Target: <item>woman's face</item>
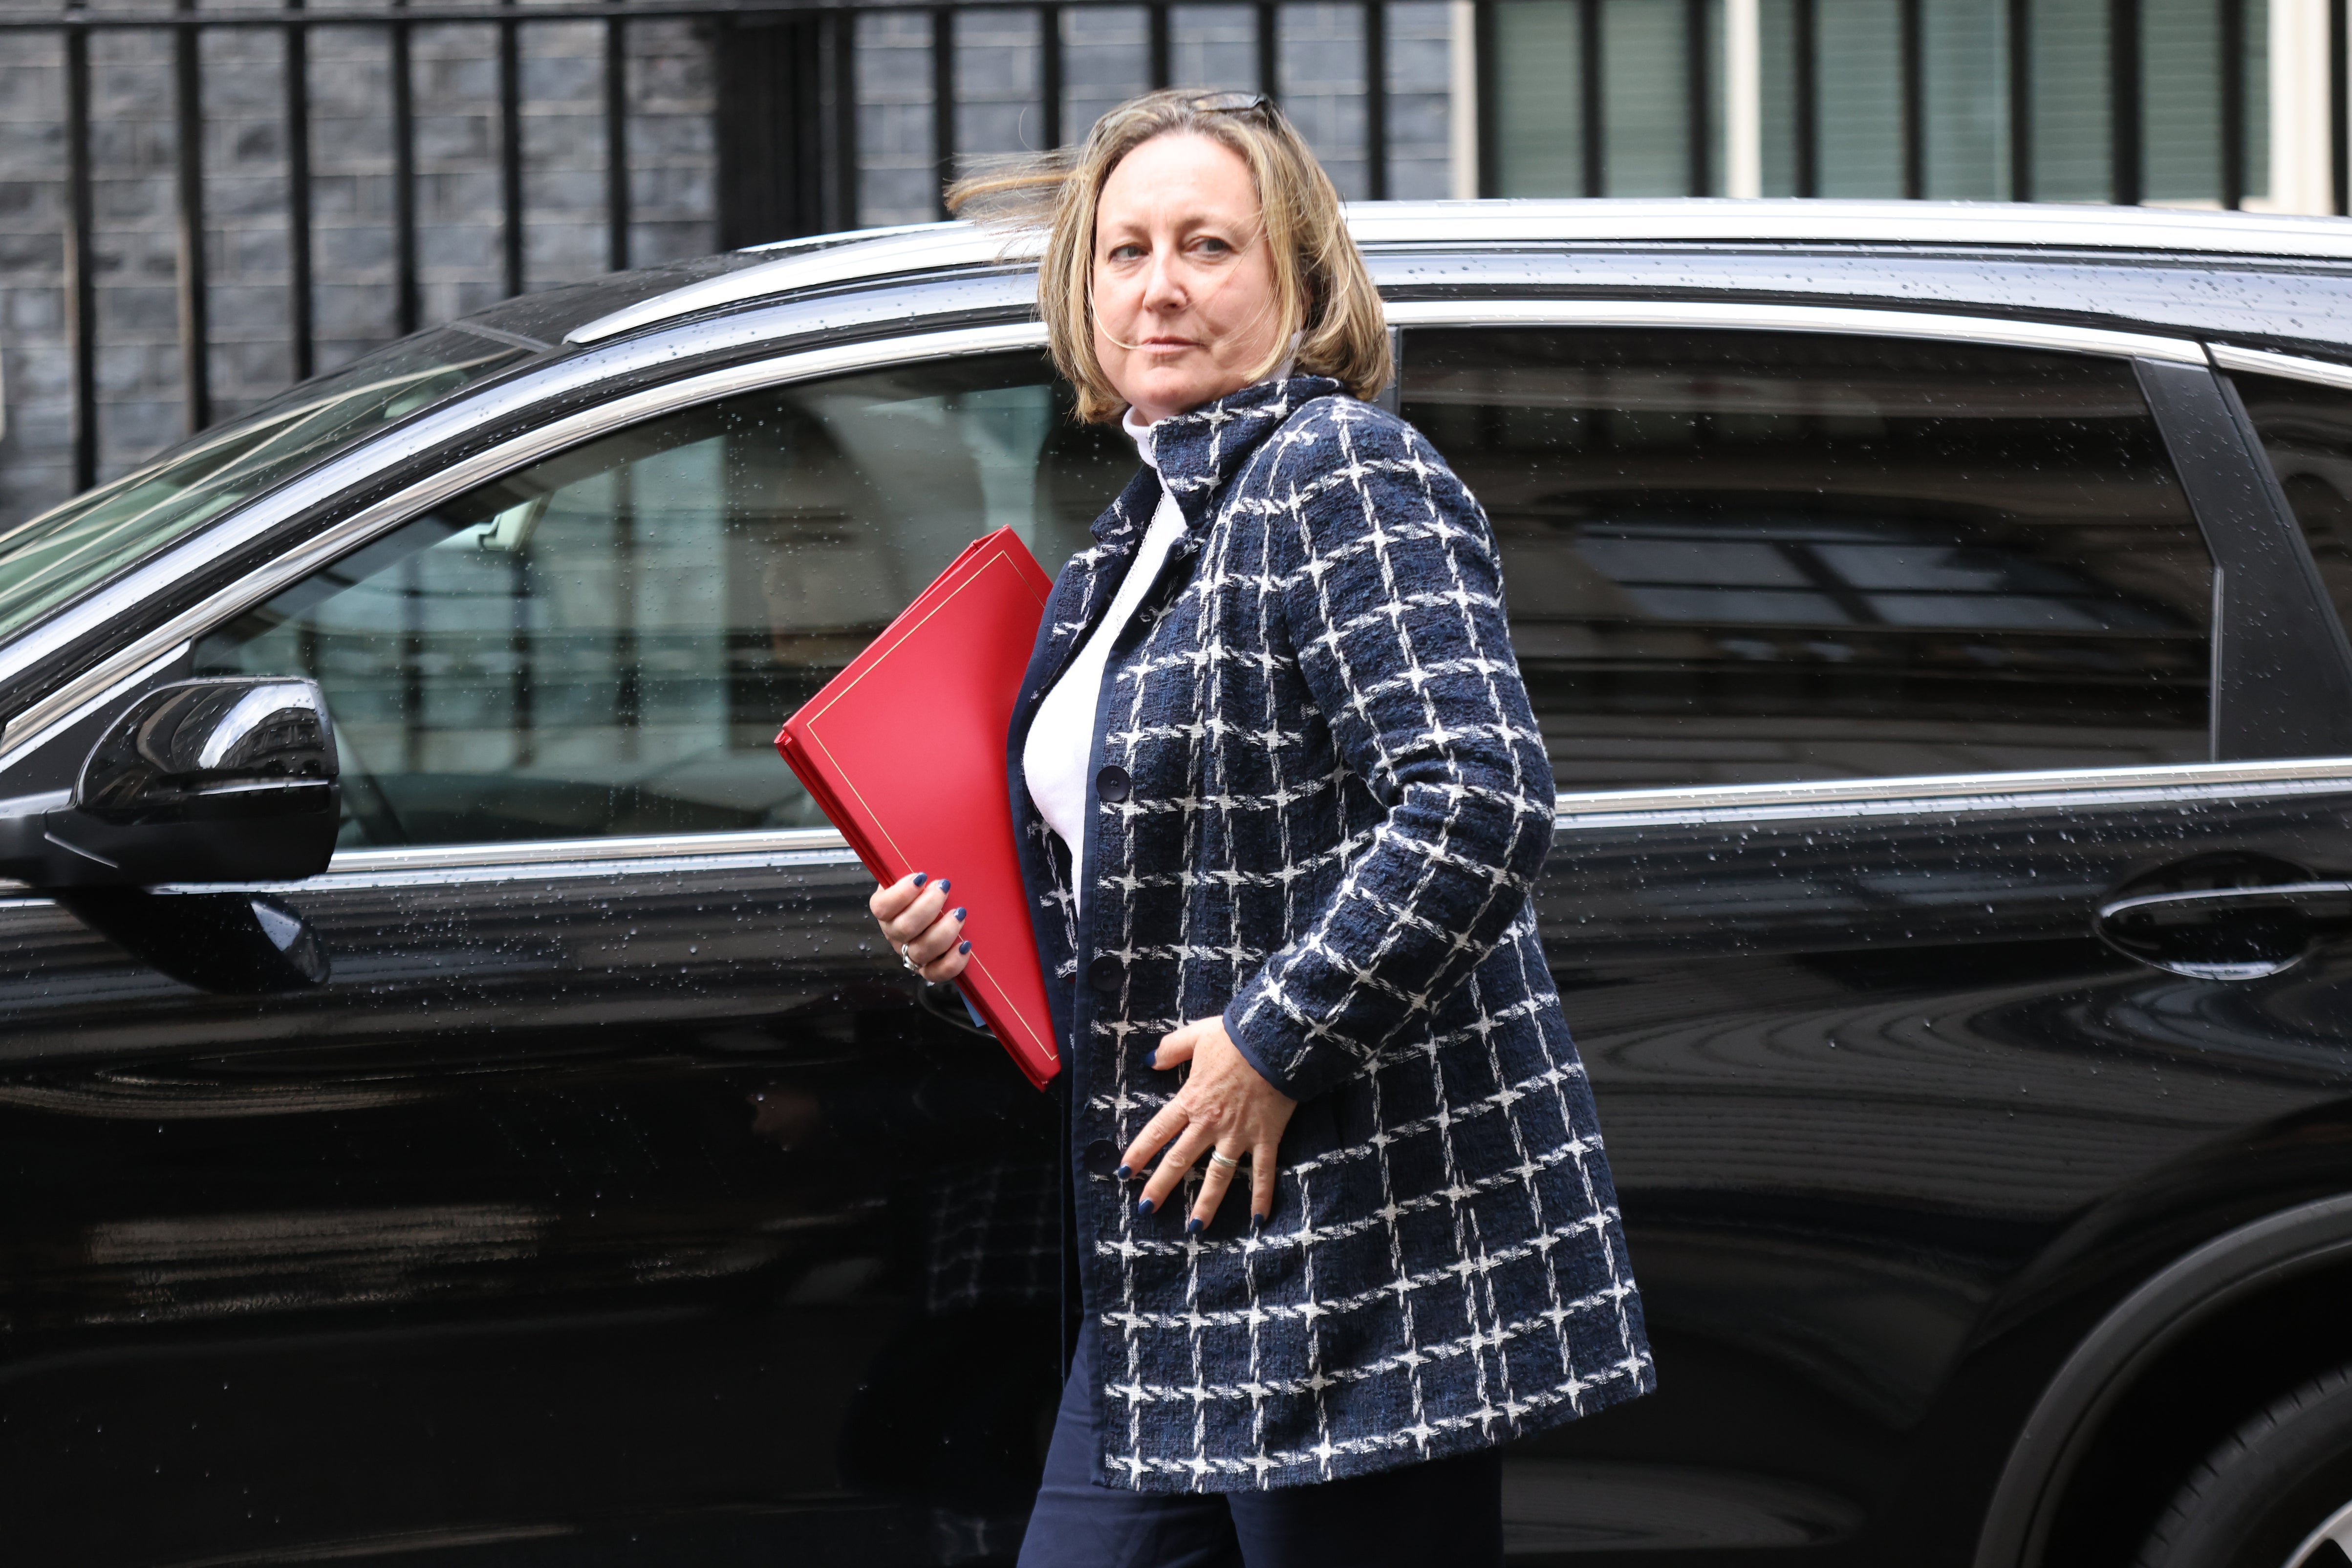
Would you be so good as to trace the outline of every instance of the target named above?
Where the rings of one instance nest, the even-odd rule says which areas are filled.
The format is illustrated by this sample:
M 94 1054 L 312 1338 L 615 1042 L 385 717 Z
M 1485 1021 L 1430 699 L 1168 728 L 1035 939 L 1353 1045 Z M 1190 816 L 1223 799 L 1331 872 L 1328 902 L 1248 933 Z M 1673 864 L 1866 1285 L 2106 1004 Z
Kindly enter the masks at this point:
M 1141 143 L 1120 160 L 1105 183 L 1097 207 L 1092 269 L 1096 353 L 1113 388 L 1148 422 L 1185 411 L 1244 386 L 1272 351 L 1282 321 L 1273 270 L 1261 231 L 1259 203 L 1247 165 L 1234 151 L 1202 136 L 1175 132 Z

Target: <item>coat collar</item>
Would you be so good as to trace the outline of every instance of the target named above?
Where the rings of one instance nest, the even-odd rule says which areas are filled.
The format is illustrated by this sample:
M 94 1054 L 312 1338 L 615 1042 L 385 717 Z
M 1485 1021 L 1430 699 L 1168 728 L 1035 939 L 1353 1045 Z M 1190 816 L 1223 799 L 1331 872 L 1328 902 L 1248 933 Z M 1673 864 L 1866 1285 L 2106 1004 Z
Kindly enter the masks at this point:
M 1152 466 L 1182 513 L 1189 531 L 1196 528 L 1213 498 L 1256 450 L 1303 404 L 1340 391 L 1339 383 L 1327 376 L 1297 375 L 1257 382 L 1182 413 L 1157 422 L 1150 427 L 1151 462 L 1143 477 L 1149 477 Z M 1097 541 L 1113 545 L 1112 533 L 1123 532 L 1117 507 L 1093 526 Z M 1118 542 L 1131 546 L 1139 531 Z

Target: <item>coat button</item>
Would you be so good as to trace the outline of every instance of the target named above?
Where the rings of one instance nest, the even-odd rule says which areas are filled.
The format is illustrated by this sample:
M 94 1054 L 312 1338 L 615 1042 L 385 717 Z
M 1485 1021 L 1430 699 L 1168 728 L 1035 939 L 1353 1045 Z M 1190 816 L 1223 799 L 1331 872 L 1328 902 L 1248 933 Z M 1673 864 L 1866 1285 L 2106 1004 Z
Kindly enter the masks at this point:
M 1130 777 L 1126 769 L 1117 765 L 1110 765 L 1102 768 L 1097 775 L 1096 786 L 1098 797 L 1105 801 L 1123 801 L 1129 797 L 1131 786 Z
M 1118 990 L 1125 976 L 1126 965 L 1116 957 L 1106 956 L 1097 957 L 1090 963 L 1087 972 L 1088 982 L 1097 990 L 1108 993 Z
M 1117 1170 L 1118 1147 L 1107 1139 L 1098 1139 L 1090 1143 L 1084 1151 L 1084 1166 L 1092 1176 L 1109 1176 Z

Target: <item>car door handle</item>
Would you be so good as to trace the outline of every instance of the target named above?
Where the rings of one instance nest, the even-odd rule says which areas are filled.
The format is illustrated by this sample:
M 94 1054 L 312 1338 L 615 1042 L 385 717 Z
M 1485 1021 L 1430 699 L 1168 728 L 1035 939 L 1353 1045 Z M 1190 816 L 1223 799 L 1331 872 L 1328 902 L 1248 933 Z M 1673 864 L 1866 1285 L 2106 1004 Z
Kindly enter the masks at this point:
M 2247 980 L 2276 974 L 2302 960 L 2323 936 L 2352 927 L 2352 882 L 2308 881 L 2245 887 L 2190 890 L 2124 897 L 2102 904 L 2094 922 L 2097 936 L 2111 947 L 2140 963 L 2200 979 Z

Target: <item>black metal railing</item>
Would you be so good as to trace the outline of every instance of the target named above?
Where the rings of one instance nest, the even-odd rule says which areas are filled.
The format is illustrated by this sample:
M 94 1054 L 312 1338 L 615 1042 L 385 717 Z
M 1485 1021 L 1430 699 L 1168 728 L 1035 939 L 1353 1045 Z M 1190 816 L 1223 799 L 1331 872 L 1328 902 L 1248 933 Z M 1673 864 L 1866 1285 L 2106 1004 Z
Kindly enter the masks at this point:
M 289 173 L 286 329 L 296 381 L 317 368 L 309 40 L 315 28 L 381 27 L 385 31 L 391 110 L 392 323 L 404 335 L 421 323 L 416 94 L 411 55 L 413 30 L 436 24 L 489 24 L 495 27 L 501 284 L 509 296 L 527 287 L 520 32 L 523 27 L 602 20 L 607 265 L 617 271 L 632 265 L 627 29 L 646 21 L 777 22 L 771 46 L 715 65 L 739 96 L 767 94 L 743 123 L 722 127 L 718 144 L 719 232 L 722 245 L 856 226 L 858 214 L 854 52 L 858 16 L 928 13 L 934 99 L 932 154 L 942 172 L 957 162 L 956 11 L 1017 10 L 1039 15 L 1042 145 L 1062 141 L 1066 78 L 1061 12 L 1077 5 L 1136 10 L 1133 0 L 967 0 L 921 6 L 810 5 L 802 0 L 729 0 L 725 3 L 431 5 L 389 0 L 378 7 L 310 11 L 295 0 L 278 12 L 198 10 L 194 0 L 176 0 L 170 13 L 100 13 L 75 5 L 60 15 L 0 15 L 0 37 L 49 32 L 62 40 L 66 207 L 63 255 L 72 481 L 85 488 L 99 476 L 98 333 L 89 43 L 95 32 L 169 32 L 173 37 L 178 323 L 185 426 L 194 432 L 212 423 L 212 338 L 207 312 L 201 34 L 212 30 L 272 29 L 284 35 L 282 113 Z M 1386 6 L 1361 0 L 1368 187 L 1374 200 L 1388 195 Z M 1280 95 L 1277 3 L 1243 0 L 1255 13 L 1258 87 Z M 1147 4 L 1149 86 L 1169 85 L 1173 63 L 1171 5 Z
M 2108 201 L 2137 205 L 2147 195 L 2143 0 L 2105 0 L 2105 81 L 2091 89 L 2106 101 Z M 1776 23 L 1789 39 L 1784 130 L 1790 153 L 1785 194 L 1829 195 L 1824 176 L 1824 0 L 1789 0 Z M 1559 93 L 1578 140 L 1580 189 L 1549 193 L 1592 196 L 1610 194 L 1609 94 L 1627 88 L 1613 72 L 1602 19 L 1611 0 L 1556 0 L 1575 11 L 1576 64 L 1572 86 Z M 2210 64 L 2217 103 L 2218 205 L 2241 208 L 2252 186 L 2247 63 L 2250 54 L 2249 0 L 2213 0 L 2215 37 Z M 1721 26 L 1716 0 L 1686 0 L 1681 19 L 1689 194 L 1721 191 L 1721 123 L 1715 116 L 1726 88 L 1717 67 Z M 1924 0 L 1893 0 L 1896 59 L 1893 131 L 1899 139 L 1897 187 L 1882 193 L 1916 200 L 1929 194 L 1928 54 Z M 2034 0 L 2005 0 L 1998 88 L 2005 108 L 2009 199 L 2038 200 L 2035 152 Z M 1509 39 L 1497 37 L 1497 19 L 1515 0 L 1476 0 L 1480 190 L 1488 195 L 1534 193 L 1508 189 L 1497 76 Z M 2333 212 L 2352 212 L 2347 155 L 2347 0 L 2328 0 Z M 1654 91 L 1659 83 L 1644 81 L 1632 90 Z
M 2117 204 L 2137 204 L 2147 196 L 2142 0 L 2107 0 L 2105 100 L 2108 112 L 2109 200 Z M 2234 209 L 2243 206 L 2250 186 L 2246 68 L 2248 34 L 2246 0 L 2215 0 L 2218 40 L 2211 62 L 2218 105 L 2220 206 Z M 2002 93 L 2007 111 L 2009 197 L 2020 201 L 2037 200 L 2032 0 L 2007 0 Z M 1900 0 L 1903 196 L 1915 199 L 1927 195 L 1925 54 L 1922 40 L 1922 0 Z M 1798 128 L 1797 194 L 1821 194 L 1817 28 L 1820 0 L 1792 0 L 1799 38 L 1795 115 Z M 2343 39 L 2347 0 L 2329 0 L 2333 34 L 2331 96 L 2335 110 L 2335 212 L 2346 212 L 2343 116 L 2347 75 Z
M 100 468 L 90 39 L 100 31 L 164 32 L 172 37 L 179 356 L 186 427 L 200 430 L 214 418 L 204 151 L 205 68 L 199 40 L 208 30 L 264 29 L 280 33 L 289 260 L 284 322 L 293 378 L 312 374 L 317 361 L 310 43 L 316 28 L 383 28 L 387 50 L 391 148 L 391 324 L 404 334 L 422 326 L 415 29 L 446 23 L 494 27 L 499 286 L 510 296 L 528 287 L 522 28 L 601 21 L 606 265 L 616 270 L 632 265 L 630 29 L 679 19 L 728 30 L 718 49 L 717 231 L 722 246 L 856 225 L 860 221 L 856 57 L 860 17 L 927 17 L 932 88 L 931 156 L 942 174 L 958 162 L 957 12 L 1018 11 L 1037 16 L 1039 144 L 1054 146 L 1084 128 L 1066 125 L 1065 12 L 1095 5 L 1142 13 L 1147 86 L 1167 86 L 1175 64 L 1175 5 L 1155 0 L 955 0 L 955 4 L 846 5 L 793 0 L 639 0 L 631 4 L 436 4 L 387 0 L 373 7 L 201 11 L 194 0 L 173 0 L 172 11 L 107 14 L 77 3 L 63 13 L 0 15 L 0 38 L 52 34 L 61 42 L 65 209 L 62 251 L 72 481 L 92 485 Z M 1712 193 L 1725 183 L 1720 0 L 1685 0 L 1681 9 L 1688 192 Z M 2127 204 L 2142 197 L 2141 0 L 2107 0 L 2112 199 Z M 1794 193 L 1822 193 L 1822 0 L 1788 0 Z M 1606 0 L 1563 0 L 1577 9 L 1577 96 L 1581 189 L 1549 194 L 1609 194 Z M 1381 0 L 1347 0 L 1360 16 L 1364 196 L 1390 195 L 1390 10 Z M 2241 205 L 2249 184 L 2245 80 L 2246 0 L 2220 0 L 2222 204 Z M 1926 194 L 1928 162 L 1923 0 L 1897 0 L 1902 193 Z M 2007 0 L 2008 184 L 2019 200 L 2034 196 L 2032 0 Z M 1475 0 L 1476 164 L 1482 191 L 1499 194 L 1496 16 L 1517 0 Z M 2334 210 L 2347 211 L 2347 0 L 2329 0 Z M 1222 0 L 1252 14 L 1257 87 L 1283 98 L 1280 0 Z M 1194 0 L 1187 14 L 1214 8 L 1221 0 Z

